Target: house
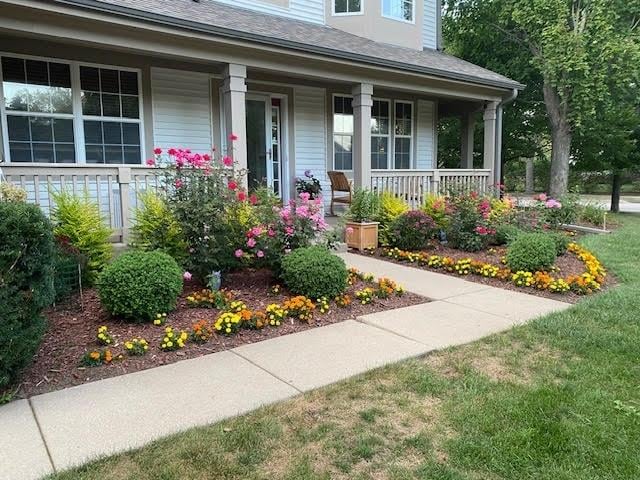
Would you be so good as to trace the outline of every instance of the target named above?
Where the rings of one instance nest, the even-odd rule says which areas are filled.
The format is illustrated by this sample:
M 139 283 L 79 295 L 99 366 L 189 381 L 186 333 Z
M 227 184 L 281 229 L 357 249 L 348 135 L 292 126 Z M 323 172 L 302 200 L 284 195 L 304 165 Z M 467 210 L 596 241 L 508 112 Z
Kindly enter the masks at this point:
M 440 1 L 432 0 L 0 0 L 0 106 L 2 175 L 28 190 L 30 200 L 48 209 L 50 186 L 89 190 L 124 240 L 137 191 L 152 186 L 157 179 L 145 165 L 154 147 L 183 147 L 208 153 L 214 144 L 225 150 L 230 132 L 240 137 L 234 145 L 234 158 L 249 169 L 248 184 L 266 183 L 285 199 L 292 197 L 294 178 L 311 169 L 328 190 L 326 171 L 344 170 L 356 186 L 392 191 L 417 204 L 427 192 L 460 185 L 487 188 L 500 178 L 502 106 L 514 99 L 522 85 L 493 72 L 443 53 L 440 36 Z M 444 116 L 459 116 L 463 122 L 460 170 L 437 169 L 437 124 Z M 481 111 L 484 124 L 483 168 L 473 169 L 473 124 Z

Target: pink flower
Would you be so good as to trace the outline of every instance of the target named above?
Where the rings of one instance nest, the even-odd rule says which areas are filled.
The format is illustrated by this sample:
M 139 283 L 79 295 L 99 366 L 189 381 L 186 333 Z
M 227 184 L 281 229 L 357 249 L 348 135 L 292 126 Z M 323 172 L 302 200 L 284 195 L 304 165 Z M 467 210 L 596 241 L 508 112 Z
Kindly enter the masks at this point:
M 546 208 L 553 209 L 558 209 L 562 207 L 561 203 L 554 199 L 548 199 L 545 204 Z
M 253 227 L 250 232 L 251 232 L 251 236 L 260 236 L 262 233 L 262 227 L 258 227 L 260 226 L 256 227 Z
M 354 229 L 351 227 L 347 227 L 346 229 L 346 233 L 350 235 L 354 233 Z
M 192 274 L 190 272 L 186 271 L 185 271 L 183 275 L 183 279 L 186 281 L 191 281 L 192 277 Z
M 156 164 L 155 159 L 154 159 L 151 158 L 146 160 L 146 165 L 149 166 L 155 166 Z
M 208 154 L 203 154 L 202 157 L 204 161 L 209 162 L 211 160 L 211 156 Z
M 263 258 L 265 255 L 263 251 L 262 250 L 258 250 L 256 253 L 256 256 L 259 258 Z
M 256 240 L 253 238 L 249 238 L 247 242 L 247 246 L 250 248 L 252 248 L 256 246 Z
M 299 194 L 299 198 L 304 201 L 308 201 L 309 200 L 311 195 L 307 192 L 302 192 Z
M 231 141 L 235 141 L 238 140 L 238 136 L 233 133 L 232 132 L 229 136 L 229 140 Z
M 175 156 L 177 154 L 177 150 L 175 148 L 172 148 L 168 149 L 168 154 L 172 156 Z
M 155 148 L 154 149 L 154 154 L 158 155 L 162 154 L 162 149 L 158 147 L 157 147 Z
M 536 199 L 542 202 L 546 202 L 548 198 L 546 194 L 545 193 L 541 193 Z
M 233 160 L 231 157 L 227 156 L 225 156 L 222 160 L 223 164 L 228 167 L 231 167 L 233 164 Z
M 256 205 L 258 203 L 258 199 L 256 195 L 254 194 L 252 194 L 249 198 L 249 200 L 252 205 Z
M 237 249 L 234 253 L 234 254 L 236 258 L 240 258 L 242 257 L 244 253 L 242 249 Z
M 177 179 L 174 184 L 176 188 L 181 188 L 183 184 L 183 182 L 179 179 Z
M 274 230 L 273 229 L 269 229 L 268 232 L 268 236 L 271 238 L 275 237 L 276 234 Z
M 229 189 L 231 190 L 235 190 L 237 187 L 237 183 L 234 181 L 229 181 L 228 186 Z
M 294 228 L 290 226 L 287 226 L 285 229 L 285 233 L 288 235 L 293 235 L 294 233 Z
M 241 191 L 242 192 L 238 192 L 237 197 L 237 199 L 241 202 L 247 201 L 246 200 L 246 193 Z
M 475 230 L 476 233 L 483 236 L 490 235 L 494 233 L 495 233 L 495 231 L 486 227 L 482 226 L 477 226 Z

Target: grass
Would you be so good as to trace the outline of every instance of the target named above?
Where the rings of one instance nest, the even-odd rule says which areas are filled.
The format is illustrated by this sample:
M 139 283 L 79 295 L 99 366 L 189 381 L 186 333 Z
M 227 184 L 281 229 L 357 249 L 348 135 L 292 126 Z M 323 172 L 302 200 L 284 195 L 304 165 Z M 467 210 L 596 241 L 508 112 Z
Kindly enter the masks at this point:
M 297 480 L 346 479 L 427 479 L 450 480 L 537 479 L 541 480 L 636 479 L 640 477 L 640 341 L 640 217 L 620 217 L 624 226 L 612 235 L 586 237 L 583 243 L 597 254 L 621 282 L 621 286 L 585 300 L 566 312 L 550 315 L 532 323 L 482 341 L 390 366 L 257 412 L 205 428 L 195 429 L 154 443 L 142 449 L 108 458 L 52 477 L 57 480 L 108 479 L 118 480 L 227 479 L 272 479 Z

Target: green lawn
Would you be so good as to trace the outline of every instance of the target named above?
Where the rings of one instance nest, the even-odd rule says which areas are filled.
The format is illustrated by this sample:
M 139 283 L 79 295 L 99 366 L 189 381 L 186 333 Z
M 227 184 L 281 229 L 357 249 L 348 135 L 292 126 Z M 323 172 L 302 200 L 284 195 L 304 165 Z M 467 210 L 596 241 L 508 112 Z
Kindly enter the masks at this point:
M 155 479 L 391 479 L 486 480 L 499 479 L 536 480 L 640 479 L 640 250 L 640 217 L 621 217 L 624 227 L 610 236 L 585 237 L 584 244 L 595 252 L 623 284 L 605 293 L 585 300 L 567 312 L 551 315 L 523 327 L 468 345 L 391 366 L 221 424 L 194 430 L 162 440 L 140 450 L 106 459 L 54 477 L 58 479 Z

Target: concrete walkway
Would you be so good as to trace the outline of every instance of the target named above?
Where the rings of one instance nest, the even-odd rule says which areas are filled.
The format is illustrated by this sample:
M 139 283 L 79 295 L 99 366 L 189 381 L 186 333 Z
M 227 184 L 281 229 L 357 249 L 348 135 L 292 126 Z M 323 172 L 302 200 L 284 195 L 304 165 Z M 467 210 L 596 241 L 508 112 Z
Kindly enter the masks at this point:
M 522 323 L 541 315 L 571 307 L 566 303 L 495 288 L 444 275 L 351 254 L 342 254 L 348 264 L 366 272 L 393 278 L 408 290 L 435 300 L 430 303 L 363 316 L 356 321 L 347 321 L 156 368 L 96 382 L 13 402 L 0 408 L 0 478 L 15 480 L 37 479 L 52 472 L 64 470 L 98 457 L 142 446 L 155 439 L 196 426 L 210 424 L 344 379 L 386 364 L 417 356 L 433 350 L 466 343 Z

